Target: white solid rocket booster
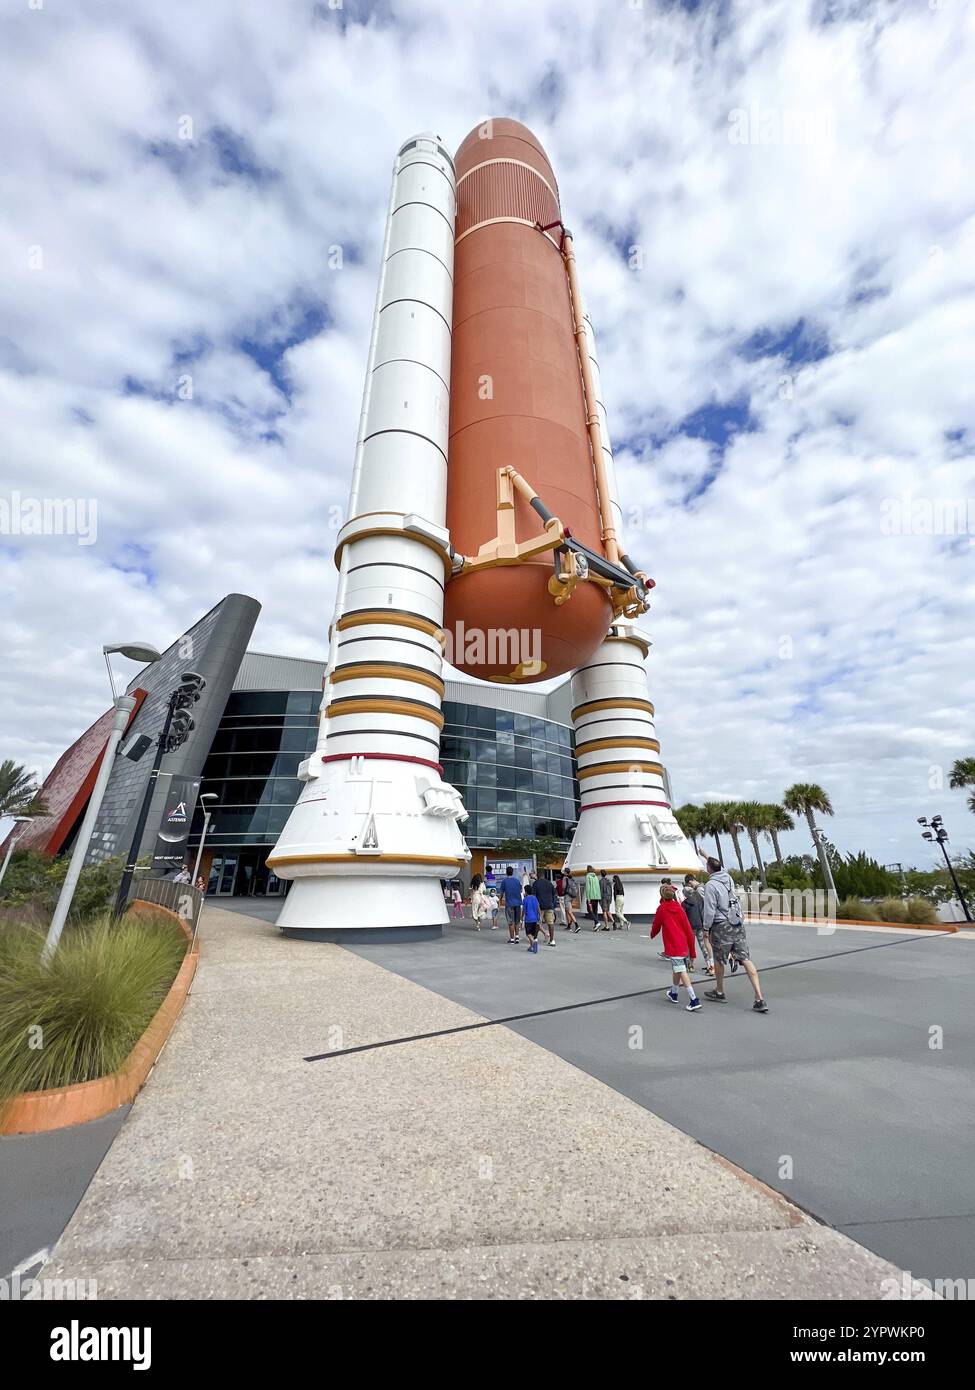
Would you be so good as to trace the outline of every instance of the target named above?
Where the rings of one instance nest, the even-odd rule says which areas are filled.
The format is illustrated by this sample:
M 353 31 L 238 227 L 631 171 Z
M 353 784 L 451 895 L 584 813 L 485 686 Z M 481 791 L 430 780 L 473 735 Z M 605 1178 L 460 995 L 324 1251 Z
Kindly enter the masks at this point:
M 662 877 L 680 878 L 687 872 L 700 873 L 699 859 L 673 814 L 655 729 L 654 707 L 649 698 L 645 661 L 651 642 L 632 621 L 617 620 L 596 652 L 571 677 L 572 710 L 581 801 L 580 817 L 565 864 L 576 874 L 584 874 L 588 864 L 620 874 L 624 885 L 627 917 L 645 919 L 656 911 Z M 623 536 L 623 521 L 592 322 L 582 303 L 585 339 L 616 533 Z
M 443 693 L 441 635 L 445 586 L 452 567 L 445 523 L 454 246 L 455 188 L 453 165 L 438 136 L 426 133 L 405 143 L 395 162 L 348 513 L 335 550 L 339 576 L 316 752 L 298 769 L 304 788 L 268 864 L 279 877 L 295 880 L 278 920 L 285 932 L 347 938 L 350 930 L 395 929 L 398 936 L 440 934 L 447 913 L 439 879 L 454 877 L 470 857 L 458 823 L 468 819 L 459 794 L 443 781 L 439 761 Z

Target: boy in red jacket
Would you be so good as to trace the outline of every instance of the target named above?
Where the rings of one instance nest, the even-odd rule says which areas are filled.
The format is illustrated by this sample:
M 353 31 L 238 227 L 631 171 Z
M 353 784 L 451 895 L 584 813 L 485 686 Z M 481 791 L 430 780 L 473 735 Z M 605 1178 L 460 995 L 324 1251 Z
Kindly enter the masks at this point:
M 665 997 L 673 1004 L 679 1003 L 678 985 L 683 985 L 688 991 L 689 1000 L 687 1011 L 697 1011 L 702 1007 L 691 982 L 687 962 L 695 959 L 695 941 L 690 922 L 682 905 L 676 901 L 675 889 L 667 883 L 661 887 L 660 903 L 654 917 L 651 933 L 651 939 L 661 932 L 665 956 L 670 959 L 673 975 L 672 985 Z

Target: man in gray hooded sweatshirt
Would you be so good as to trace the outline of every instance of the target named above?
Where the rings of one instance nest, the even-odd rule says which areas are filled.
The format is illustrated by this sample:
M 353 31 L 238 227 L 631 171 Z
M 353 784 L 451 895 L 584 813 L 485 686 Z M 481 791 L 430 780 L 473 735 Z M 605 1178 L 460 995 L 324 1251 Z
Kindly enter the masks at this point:
M 709 877 L 704 889 L 704 901 L 702 917 L 704 931 L 710 931 L 715 975 L 714 990 L 706 991 L 704 997 L 714 1002 L 727 1002 L 723 987 L 725 968 L 730 958 L 743 967 L 751 983 L 755 996 L 753 1010 L 760 1013 L 768 1013 L 768 1006 L 763 997 L 758 972 L 750 959 L 741 906 L 733 880 L 717 859 L 710 857 L 707 861 Z

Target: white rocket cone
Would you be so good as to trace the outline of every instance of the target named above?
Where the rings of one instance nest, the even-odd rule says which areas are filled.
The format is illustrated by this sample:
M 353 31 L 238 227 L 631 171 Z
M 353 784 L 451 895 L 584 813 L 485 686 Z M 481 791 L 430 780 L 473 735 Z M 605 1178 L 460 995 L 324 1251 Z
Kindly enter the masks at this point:
M 656 910 L 661 879 L 667 875 L 676 882 L 687 872 L 700 873 L 699 858 L 679 827 L 671 809 L 655 731 L 653 705 L 649 702 L 644 661 L 650 644 L 629 625 L 618 623 L 585 667 L 572 676 L 573 719 L 581 794 L 581 813 L 566 862 L 575 874 L 584 874 L 588 865 L 620 874 L 625 887 L 625 910 L 628 918 L 645 918 Z
M 440 633 L 450 559 L 445 517 L 455 203 L 453 164 L 437 137 L 426 133 L 403 145 L 395 165 L 347 522 L 339 533 L 336 558 L 340 570 L 317 750 L 298 770 L 306 785 L 267 864 L 281 877 L 295 880 L 278 920 L 285 931 L 334 938 L 360 929 L 410 935 L 439 934 L 447 917 L 439 878 L 454 876 L 470 856 L 457 823 L 468 818 L 458 793 L 441 779 L 439 755 L 443 685 Z

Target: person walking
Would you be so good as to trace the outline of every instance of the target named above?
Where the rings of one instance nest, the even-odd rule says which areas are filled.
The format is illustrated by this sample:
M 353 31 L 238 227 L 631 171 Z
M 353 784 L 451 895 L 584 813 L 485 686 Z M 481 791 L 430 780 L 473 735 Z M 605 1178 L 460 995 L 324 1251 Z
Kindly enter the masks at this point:
M 520 879 L 515 876 L 513 866 L 508 865 L 506 876 L 502 881 L 500 887 L 500 898 L 504 904 L 509 933 L 509 944 L 515 944 L 519 941 L 523 893 Z
M 758 972 L 751 960 L 745 931 L 743 910 L 733 880 L 714 857 L 707 859 L 709 877 L 703 893 L 702 921 L 704 929 L 710 932 L 715 977 L 713 990 L 705 991 L 705 998 L 720 1003 L 727 1002 L 723 987 L 725 968 L 730 958 L 733 970 L 740 964 L 748 975 L 755 997 L 752 1007 L 755 1012 L 764 1014 L 768 1012 L 768 1006 L 763 996 Z
M 614 874 L 612 879 L 613 889 L 613 908 L 614 924 L 621 930 L 629 930 L 629 924 L 625 917 L 624 910 L 624 903 L 625 893 L 623 881 L 619 874 Z
M 580 902 L 580 895 L 578 883 L 570 873 L 565 873 L 562 884 L 562 897 L 567 929 L 576 934 L 581 930 L 574 911 L 574 905 Z
M 599 879 L 592 865 L 588 865 L 586 873 L 585 886 L 585 894 L 589 916 L 592 921 L 592 929 L 594 933 L 599 930 L 598 916 L 601 908 L 601 891 Z
M 528 952 L 538 954 L 538 940 L 540 909 L 538 899 L 535 895 L 534 890 L 537 884 L 531 883 L 523 899 L 523 909 L 526 935 L 529 939 Z
M 481 924 L 490 913 L 490 903 L 481 876 L 476 874 L 472 880 L 471 908 L 476 932 L 481 930 Z
M 531 887 L 530 891 L 539 904 L 541 925 L 546 929 L 548 936 L 548 945 L 553 948 L 556 944 L 555 935 L 555 914 L 558 898 L 556 891 L 556 886 L 550 878 L 541 875 Z
M 568 921 L 564 904 L 564 887 L 565 877 L 564 872 L 560 872 L 555 880 L 555 887 L 557 903 L 556 910 L 556 923 L 564 928 L 568 926 Z
M 668 886 L 672 888 L 674 892 L 675 900 L 679 903 L 683 903 L 684 894 L 679 885 L 674 885 L 670 877 L 664 877 L 661 881 L 661 887 Z
M 613 884 L 604 868 L 600 873 L 599 883 L 600 887 L 600 897 L 603 919 L 602 931 L 616 930 L 611 918 L 611 911 L 613 900 Z
M 690 923 L 705 963 L 706 974 L 714 975 L 714 969 L 709 937 L 703 926 L 703 908 L 704 902 L 703 891 L 699 882 L 691 873 L 684 878 L 684 899 L 682 905 Z
M 462 919 L 464 915 L 463 910 L 463 899 L 460 891 L 457 886 L 453 886 L 451 890 L 451 897 L 452 907 L 451 916 L 455 919 L 459 918 Z
M 672 972 L 672 984 L 665 997 L 673 1005 L 679 1002 L 679 986 L 683 986 L 688 993 L 687 1011 L 696 1012 L 702 1007 L 690 978 L 689 964 L 695 959 L 695 941 L 691 925 L 683 906 L 676 901 L 675 890 L 671 884 L 661 886 L 659 905 L 655 913 L 651 933 L 651 939 L 661 934 L 666 956 L 670 961 Z

